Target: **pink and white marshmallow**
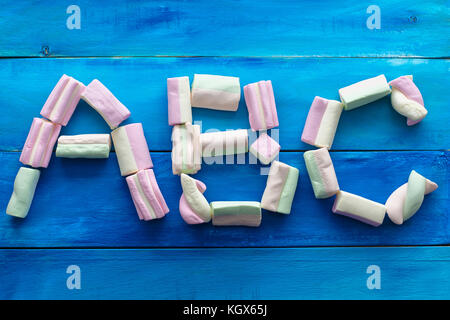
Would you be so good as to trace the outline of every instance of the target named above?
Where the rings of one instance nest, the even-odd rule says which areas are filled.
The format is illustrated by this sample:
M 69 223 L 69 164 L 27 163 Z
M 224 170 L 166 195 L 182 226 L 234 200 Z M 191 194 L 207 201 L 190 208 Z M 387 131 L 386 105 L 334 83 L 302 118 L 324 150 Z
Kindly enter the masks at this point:
M 261 81 L 244 86 L 244 95 L 249 115 L 249 119 L 250 125 L 253 131 L 266 130 L 279 126 L 278 118 L 272 84 L 270 80 L 266 81 Z
M 44 117 L 57 124 L 66 126 L 68 122 L 73 114 L 81 96 L 81 94 L 85 87 L 82 83 L 71 77 L 64 74 L 60 79 L 52 91 L 45 103 L 40 113 Z
M 202 151 L 202 157 L 211 157 L 227 155 L 240 154 L 248 152 L 248 131 L 245 129 L 239 129 L 237 130 L 217 131 L 202 133 L 200 136 L 200 140 Z
M 125 176 L 133 174 L 141 170 L 153 168 L 153 164 L 151 158 L 147 142 L 145 138 L 143 128 L 141 123 L 134 123 L 129 125 L 121 126 L 110 133 L 113 141 L 120 169 L 121 175 Z
M 437 184 L 427 179 L 413 170 L 412 171 L 409 176 L 408 182 L 402 185 L 391 194 L 386 203 L 387 213 L 392 222 L 399 225 L 403 224 L 403 222 L 411 218 L 420 208 L 424 199 L 424 196 L 432 192 L 438 188 Z
M 86 87 L 81 96 L 81 98 L 85 101 L 99 113 L 107 123 L 111 129 L 115 129 L 117 127 L 125 120 L 130 116 L 130 111 L 107 89 L 99 80 L 95 79 Z
M 191 99 L 190 90 L 189 77 L 186 76 L 182 77 L 167 78 L 167 82 L 168 106 L 168 117 L 169 125 L 173 126 L 174 125 L 188 123 L 186 122 L 192 123 L 192 116 Z
M 61 125 L 52 122 L 41 118 L 34 118 L 19 160 L 24 164 L 29 165 L 35 168 L 42 167 L 47 169 L 53 150 L 61 129 Z
M 262 163 L 266 165 L 272 162 L 278 155 L 281 148 L 280 145 L 265 132 L 262 132 L 259 136 L 255 141 L 250 147 L 249 151 Z
M 308 151 L 304 153 L 304 158 L 309 177 L 312 185 L 315 196 L 318 199 L 328 198 L 336 194 L 339 190 L 339 185 L 331 158 L 327 148 L 322 148 L 320 149 Z
M 391 98 L 391 102 L 394 109 L 400 114 L 407 118 L 407 125 L 410 126 L 414 125 L 418 123 L 426 116 L 428 112 L 424 106 L 424 102 L 421 94 L 419 90 L 415 84 L 414 84 L 412 75 L 408 75 L 406 76 L 402 76 L 398 78 L 393 80 L 389 83 L 392 87 Z
M 200 126 L 188 123 L 181 125 L 175 125 L 172 130 L 172 134 L 171 138 L 172 142 L 172 151 L 171 155 L 172 163 L 172 170 L 174 175 L 178 175 L 182 173 L 186 173 L 193 174 L 198 172 L 201 168 L 201 154 L 200 131 Z
M 384 205 L 357 195 L 353 194 L 343 191 L 338 191 L 334 204 L 332 208 L 332 212 L 338 214 L 349 217 L 376 227 L 382 224 L 385 216 L 386 211 L 386 207 Z
M 331 148 L 339 121 L 344 106 L 338 101 L 325 99 L 317 96 L 314 99 L 309 111 L 302 134 L 301 139 L 304 142 L 317 147 L 325 147 L 329 149 Z
M 211 220 L 211 209 L 209 204 L 203 194 L 206 189 L 206 185 L 202 182 L 198 180 L 194 179 L 189 176 L 185 174 L 181 174 L 181 183 L 183 191 L 179 203 L 179 210 L 182 217 L 185 222 L 189 224 L 197 224 L 206 223 Z
M 135 174 L 128 176 L 126 179 L 130 192 L 140 220 L 145 220 L 145 221 L 162 218 L 170 211 L 161 192 L 152 169 L 140 170 Z

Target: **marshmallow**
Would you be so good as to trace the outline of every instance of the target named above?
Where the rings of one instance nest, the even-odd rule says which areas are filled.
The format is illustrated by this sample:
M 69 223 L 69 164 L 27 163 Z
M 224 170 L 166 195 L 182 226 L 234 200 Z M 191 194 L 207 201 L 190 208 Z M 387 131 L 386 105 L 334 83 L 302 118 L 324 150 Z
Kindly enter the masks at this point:
M 111 134 L 119 165 L 121 174 L 123 176 L 133 174 L 140 170 L 153 168 L 153 164 L 151 159 L 147 142 L 144 135 L 143 128 L 141 123 L 135 123 L 123 126 L 122 126 L 111 132 Z
M 44 117 L 52 121 L 52 122 L 66 126 L 72 115 L 80 99 L 81 94 L 85 87 L 82 83 L 64 74 L 60 79 L 52 91 L 44 105 L 40 113 Z
M 140 220 L 148 221 L 149 220 L 163 218 L 169 211 L 167 205 L 157 183 L 154 173 L 152 169 L 139 170 L 138 172 L 125 178 L 128 185 L 130 192 Z
M 327 148 L 320 148 L 322 149 L 308 151 L 304 153 L 304 158 L 309 177 L 314 191 L 315 197 L 318 199 L 328 198 L 334 195 L 339 191 L 339 187 L 333 164 Z
M 260 226 L 261 222 L 261 206 L 259 202 L 249 201 L 217 201 L 211 202 L 212 216 L 212 221 L 213 225 L 218 226 L 243 226 L 256 227 Z
M 173 174 L 177 175 L 183 173 L 188 173 L 193 174 L 198 172 L 201 168 L 201 156 L 200 133 L 200 126 L 187 123 L 183 125 L 175 125 L 172 130 L 172 151 L 171 155 L 172 163 L 172 168 Z
M 262 197 L 261 204 L 261 208 L 271 211 L 285 214 L 289 214 L 297 186 L 299 174 L 299 170 L 286 164 L 282 163 L 278 161 L 274 161 L 270 168 L 266 186 Z
M 206 189 L 206 187 L 204 183 L 198 180 L 194 179 L 187 175 L 182 173 L 181 176 L 181 182 L 183 193 L 181 196 L 179 204 L 179 210 L 182 217 L 185 222 L 189 224 L 197 224 L 206 223 L 211 220 L 211 208 L 208 202 L 203 194 Z
M 273 90 L 271 80 L 266 81 L 261 81 L 244 86 L 244 95 L 249 115 L 249 121 L 253 131 L 265 130 L 273 128 L 279 125 Z
M 58 142 L 56 150 L 56 157 L 73 158 L 108 158 L 109 156 L 111 144 L 109 134 L 84 134 L 80 135 L 66 136 L 61 136 L 58 138 Z
M 408 181 L 393 192 L 387 200 L 386 205 L 388 215 L 392 222 L 399 225 L 413 216 L 420 208 L 424 199 L 424 195 L 431 193 L 438 188 L 437 184 L 427 179 L 413 170 L 410 174 Z
M 248 152 L 248 131 L 245 129 L 240 129 L 238 130 L 233 130 L 221 131 L 202 133 L 200 136 L 200 140 L 202 151 L 202 157 L 208 157 L 228 155 L 239 154 Z
M 191 100 L 189 78 L 188 76 L 183 77 L 167 78 L 168 109 L 169 125 L 174 126 L 172 125 L 183 124 L 187 122 L 192 123 L 192 117 Z
M 25 164 L 36 168 L 39 167 L 47 168 L 52 154 L 53 149 L 61 129 L 61 125 L 53 123 L 47 120 L 40 118 L 34 118 L 19 160 L 19 161 Z
M 263 132 L 259 136 L 255 141 L 250 147 L 250 151 L 254 156 L 260 160 L 260 162 L 266 165 L 276 158 L 279 153 L 281 147 L 275 140 L 270 137 L 267 133 Z
M 370 103 L 379 99 L 389 94 L 391 90 L 384 75 L 379 75 L 379 76 L 361 81 L 346 87 L 339 89 L 339 94 L 345 110 L 351 110 L 366 104 Z
M 81 96 L 81 98 L 85 101 L 99 113 L 107 123 L 112 130 L 119 126 L 120 123 L 127 119 L 130 115 L 130 111 L 107 89 L 99 80 L 95 79 L 86 87 Z
M 426 116 L 428 112 L 425 108 L 423 99 L 421 94 L 418 88 L 414 83 L 411 75 L 406 76 L 402 76 L 398 78 L 393 80 L 389 83 L 392 87 L 391 99 L 391 103 L 394 109 L 400 114 L 407 117 L 407 125 L 410 126 L 418 123 Z
M 338 101 L 325 99 L 317 96 L 314 99 L 307 116 L 301 139 L 304 142 L 317 147 L 325 147 L 329 149 L 331 148 L 342 111 L 343 105 Z
M 338 191 L 334 204 L 332 208 L 332 212 L 338 214 L 346 216 L 374 226 L 378 226 L 382 224 L 386 212 L 386 208 L 384 205 L 367 199 L 344 191 Z
M 192 86 L 192 92 L 191 101 L 192 107 L 204 108 L 227 111 L 236 111 L 238 108 L 240 97 L 240 87 L 239 78 L 235 77 L 201 74 L 195 74 Z
M 27 215 L 33 199 L 35 191 L 40 175 L 40 171 L 37 169 L 22 167 L 19 170 L 14 182 L 14 187 L 13 192 L 7 207 L 6 212 L 9 215 L 21 218 L 25 218 Z

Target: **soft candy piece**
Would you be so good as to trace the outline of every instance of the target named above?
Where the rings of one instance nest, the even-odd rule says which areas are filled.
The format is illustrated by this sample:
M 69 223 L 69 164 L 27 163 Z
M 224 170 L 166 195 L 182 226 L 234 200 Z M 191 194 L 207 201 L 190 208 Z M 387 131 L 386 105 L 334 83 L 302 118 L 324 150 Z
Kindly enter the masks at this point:
M 320 149 L 308 151 L 304 153 L 304 158 L 309 177 L 314 191 L 315 197 L 318 199 L 328 198 L 334 195 L 339 191 L 339 187 L 333 164 L 327 148 L 322 148 Z
M 261 208 L 271 211 L 286 214 L 290 213 L 293 200 L 298 183 L 299 171 L 298 169 L 278 161 L 274 161 L 270 168 L 266 186 L 262 197 L 261 204 Z
M 167 81 L 168 107 L 168 115 L 169 125 L 174 126 L 172 125 L 183 124 L 187 122 L 192 123 L 192 117 L 191 100 L 189 78 L 188 76 L 182 77 L 168 78 Z
M 382 224 L 386 211 L 386 207 L 382 204 L 372 201 L 354 194 L 342 191 L 338 191 L 334 204 L 332 208 L 332 212 L 338 214 L 346 216 L 374 226 L 378 226 Z
M 250 151 L 254 156 L 260 160 L 260 162 L 266 165 L 273 161 L 279 153 L 281 147 L 275 140 L 270 137 L 267 133 L 263 132 L 260 135 L 250 147 Z
M 379 75 L 379 76 L 361 81 L 346 87 L 339 89 L 339 94 L 345 110 L 351 110 L 366 104 L 370 103 L 379 99 L 389 94 L 391 90 L 384 75 Z
M 73 114 L 81 96 L 81 94 L 85 87 L 83 84 L 75 79 L 64 74 L 60 79 L 52 91 L 39 114 L 55 123 L 65 126 L 68 122 Z
M 99 113 L 107 123 L 112 130 L 119 126 L 120 123 L 127 119 L 130 115 L 130 111 L 107 89 L 99 80 L 95 79 L 86 87 L 81 96 L 81 98 L 85 101 Z
M 172 168 L 173 174 L 178 175 L 182 173 L 186 173 L 193 174 L 198 172 L 201 168 L 201 155 L 200 132 L 200 126 L 187 123 L 183 125 L 175 125 L 172 130 L 172 151 L 171 155 L 172 163 Z
M 189 224 L 197 224 L 206 223 L 211 220 L 211 209 L 209 204 L 203 194 L 206 189 L 206 187 L 204 183 L 198 180 L 192 178 L 185 174 L 181 174 L 181 183 L 183 192 L 180 199 L 179 206 L 179 210 L 182 217 L 185 222 Z
M 61 129 L 61 125 L 52 123 L 53 122 L 40 118 L 34 118 L 24 146 L 19 161 L 22 163 L 36 168 L 39 167 L 47 168 L 52 154 L 53 149 Z
M 56 157 L 73 158 L 108 158 L 110 151 L 111 143 L 109 134 L 84 134 L 80 135 L 66 136 L 61 136 L 58 138 L 58 142 L 56 150 Z
M 410 126 L 418 123 L 426 116 L 428 112 L 425 108 L 423 99 L 421 94 L 418 88 L 414 83 L 411 75 L 406 76 L 402 76 L 398 78 L 393 80 L 389 83 L 392 87 L 391 99 L 391 103 L 394 109 L 400 114 L 407 117 L 407 125 Z
M 205 108 L 226 111 L 236 111 L 238 108 L 240 97 L 240 87 L 239 78 L 235 77 L 203 74 L 195 74 L 192 86 L 192 90 L 191 103 L 192 107 Z
M 237 130 L 233 130 L 210 132 L 200 134 L 200 139 L 203 157 L 208 157 L 228 155 L 239 154 L 248 152 L 248 131 L 245 129 L 241 129 Z
M 343 108 L 343 104 L 338 101 L 325 99 L 317 96 L 314 99 L 307 116 L 301 139 L 304 142 L 317 147 L 325 147 L 330 149 L 332 145 Z
M 135 123 L 119 127 L 111 132 L 113 142 L 120 169 L 121 175 L 126 176 L 135 173 L 140 170 L 153 168 L 153 164 L 151 158 L 147 142 L 145 138 L 143 128 L 141 123 Z
M 424 199 L 424 195 L 431 193 L 438 188 L 437 184 L 427 179 L 413 170 L 410 174 L 408 182 L 399 187 L 391 194 L 386 203 L 387 213 L 392 222 L 399 225 L 413 216 L 420 208 Z
M 213 225 L 218 226 L 243 226 L 256 227 L 260 226 L 261 222 L 261 206 L 259 202 L 251 201 L 216 201 L 210 203 L 212 211 L 212 221 Z
M 272 84 L 270 80 L 266 81 L 261 81 L 244 86 L 244 95 L 249 115 L 249 121 L 253 131 L 265 130 L 273 128 L 279 125 L 273 90 Z
M 154 173 L 152 169 L 140 170 L 135 174 L 128 176 L 126 179 L 130 192 L 140 220 L 148 221 L 149 220 L 163 218 L 169 211 L 167 205 L 157 183 Z
M 40 175 L 40 171 L 37 169 L 22 167 L 19 170 L 14 182 L 14 187 L 13 192 L 7 207 L 6 212 L 9 215 L 21 218 L 25 218 L 27 215 L 33 199 L 35 191 Z

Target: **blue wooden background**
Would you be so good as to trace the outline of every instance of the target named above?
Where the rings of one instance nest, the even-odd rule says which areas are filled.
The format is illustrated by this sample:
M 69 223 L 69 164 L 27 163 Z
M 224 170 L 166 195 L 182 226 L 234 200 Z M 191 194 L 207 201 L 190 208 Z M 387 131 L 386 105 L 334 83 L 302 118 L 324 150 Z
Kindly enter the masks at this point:
M 171 211 L 163 220 L 139 222 L 124 179 L 120 176 L 114 152 L 108 160 L 80 160 L 52 158 L 49 168 L 43 171 L 29 215 L 24 221 L 0 214 L 0 299 L 85 298 L 211 299 L 390 298 L 450 298 L 450 257 L 449 174 L 450 110 L 448 105 L 450 40 L 450 13 L 447 1 L 377 1 L 381 14 L 381 29 L 370 30 L 366 26 L 368 2 L 354 1 L 170 1 L 75 1 L 81 10 L 81 30 L 68 30 L 66 24 L 68 2 L 44 1 L 0 1 L 0 102 L 3 112 L 0 122 L 0 204 L 5 211 L 19 165 L 18 159 L 33 117 L 38 116 L 43 103 L 61 75 L 66 73 L 87 84 L 94 78 L 100 79 L 133 113 L 127 123 L 142 121 L 151 152 L 158 181 Z M 181 189 L 178 177 L 172 175 L 170 159 L 170 128 L 167 123 L 166 77 L 206 73 L 239 76 L 242 85 L 264 79 L 272 79 L 280 123 L 278 134 L 282 150 L 280 160 L 300 169 L 300 181 L 290 216 L 264 212 L 261 228 L 197 226 L 185 225 L 177 211 Z M 412 73 L 423 95 L 429 114 L 422 123 L 407 128 L 405 118 L 393 111 L 388 97 L 342 115 L 331 153 L 341 189 L 384 203 L 391 192 L 406 181 L 412 168 L 439 184 L 439 189 L 427 197 L 420 211 L 402 226 L 393 225 L 387 218 L 382 226 L 376 228 L 330 213 L 333 199 L 315 200 L 301 154 L 312 147 L 301 142 L 300 137 L 309 107 L 315 95 L 338 100 L 338 88 L 383 73 L 389 79 Z M 259 164 L 247 155 L 245 164 L 205 164 L 195 177 L 207 183 L 207 200 L 260 200 L 266 181 Z M 202 130 L 249 128 L 248 115 L 243 98 L 236 113 L 194 109 L 194 121 L 201 121 Z M 105 122 L 85 102 L 80 102 L 72 119 L 61 134 L 102 133 L 110 131 Z M 69 290 L 66 286 L 66 267 L 77 264 L 81 270 L 81 290 Z M 369 265 L 378 265 L 381 270 L 381 290 L 369 290 L 366 285 Z

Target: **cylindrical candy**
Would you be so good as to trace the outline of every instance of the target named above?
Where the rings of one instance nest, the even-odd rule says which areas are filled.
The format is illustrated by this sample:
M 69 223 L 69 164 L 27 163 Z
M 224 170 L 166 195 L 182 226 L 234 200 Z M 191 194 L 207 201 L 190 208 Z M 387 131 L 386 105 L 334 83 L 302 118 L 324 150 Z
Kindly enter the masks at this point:
M 140 220 L 148 220 L 163 218 L 169 211 L 164 198 L 157 183 L 154 173 L 152 169 L 139 170 L 137 173 L 129 176 L 126 179 L 130 192 Z
M 345 110 L 351 110 L 366 104 L 370 103 L 379 99 L 389 94 L 391 90 L 384 75 L 379 75 L 379 76 L 361 81 L 346 87 L 339 89 L 339 94 Z
M 127 119 L 130 115 L 130 111 L 102 84 L 99 80 L 95 79 L 86 87 L 81 96 L 81 98 L 85 101 L 99 113 L 107 123 L 111 129 L 114 129 L 120 125 L 120 123 Z
M 195 74 L 192 86 L 192 90 L 191 103 L 192 107 L 205 108 L 226 111 L 236 111 L 238 108 L 240 97 L 240 87 L 239 78 L 235 77 L 203 74 Z
M 66 136 L 61 136 L 58 138 L 58 142 L 56 150 L 56 157 L 73 158 L 108 158 L 109 156 L 111 143 L 109 134 L 84 134 L 80 135 Z
M 187 123 L 183 125 L 175 125 L 172 130 L 172 151 L 171 155 L 172 163 L 172 173 L 178 175 L 182 173 L 186 173 L 193 174 L 197 172 L 201 169 L 201 156 L 200 133 L 200 126 Z
M 270 80 L 266 81 L 261 81 L 244 86 L 244 95 L 249 115 L 249 119 L 250 125 L 253 131 L 265 130 L 273 128 L 279 125 L 275 101 L 272 84 Z
M 83 84 L 75 79 L 64 74 L 60 79 L 52 91 L 42 109 L 40 114 L 53 122 L 65 126 L 70 119 L 80 99 L 81 94 L 85 87 Z
M 209 204 L 203 194 L 206 189 L 206 185 L 202 182 L 198 180 L 192 178 L 185 174 L 181 174 L 181 183 L 183 192 L 180 199 L 179 204 L 179 210 L 182 217 L 185 222 L 189 224 L 197 224 L 206 223 L 211 220 L 211 209 Z
M 263 132 L 259 136 L 251 146 L 249 150 L 254 156 L 260 160 L 260 162 L 266 165 L 273 161 L 279 153 L 281 147 L 275 140 L 270 137 L 267 133 Z
M 212 211 L 212 221 L 213 225 L 218 226 L 243 226 L 256 227 L 260 226 L 261 222 L 261 206 L 259 202 L 251 201 L 216 201 L 210 203 Z
M 13 192 L 7 207 L 6 212 L 9 215 L 21 218 L 25 218 L 27 215 L 33 199 L 35 191 L 40 175 L 40 171 L 36 169 L 21 167 L 15 179 Z
M 421 94 L 418 88 L 414 83 L 411 75 L 406 76 L 402 76 L 396 79 L 392 80 L 389 84 L 392 86 L 391 101 L 393 108 L 399 113 L 407 118 L 407 125 L 410 126 L 418 123 L 426 116 L 428 112 L 425 108 L 423 99 Z
M 339 191 L 339 187 L 333 164 L 327 148 L 322 148 L 320 149 L 308 151 L 304 153 L 304 158 L 309 177 L 314 191 L 315 197 L 318 199 L 328 198 L 334 195 Z
M 200 136 L 200 139 L 202 151 L 202 156 L 205 157 L 221 156 L 226 155 L 239 154 L 248 152 L 248 131 L 245 129 L 235 130 L 219 131 L 202 133 Z
M 302 134 L 301 139 L 304 142 L 317 147 L 325 147 L 329 149 L 331 148 L 339 121 L 343 107 L 339 101 L 325 99 L 317 96 L 314 99 L 309 111 Z
M 270 168 L 266 186 L 262 197 L 261 204 L 261 208 L 271 211 L 286 214 L 290 214 L 293 200 L 298 183 L 299 171 L 298 169 L 278 161 L 274 161 Z
M 382 204 L 367 199 L 357 195 L 342 191 L 338 191 L 334 204 L 332 208 L 332 212 L 338 214 L 343 215 L 374 226 L 380 226 L 383 222 L 386 211 L 386 207 Z
M 167 81 L 168 107 L 168 117 L 169 125 L 174 126 L 172 125 L 183 124 L 187 122 L 192 123 L 192 115 L 191 100 L 189 78 L 188 76 L 182 77 L 168 78 Z
M 119 165 L 121 174 L 122 176 L 126 176 L 135 173 L 140 170 L 148 169 L 153 167 L 147 142 L 144 135 L 143 128 L 141 123 L 135 123 L 123 126 L 122 126 L 111 132 L 111 134 Z
M 19 160 L 24 164 L 29 165 L 36 168 L 39 167 L 47 168 L 53 151 L 53 149 L 61 129 L 61 125 L 52 123 L 53 122 L 40 118 L 34 118 L 28 135 Z
M 437 184 L 427 179 L 413 170 L 412 171 L 407 182 L 401 186 L 392 193 L 386 202 L 387 213 L 391 221 L 399 225 L 413 216 L 420 208 L 424 199 L 424 195 L 431 193 L 438 188 Z

